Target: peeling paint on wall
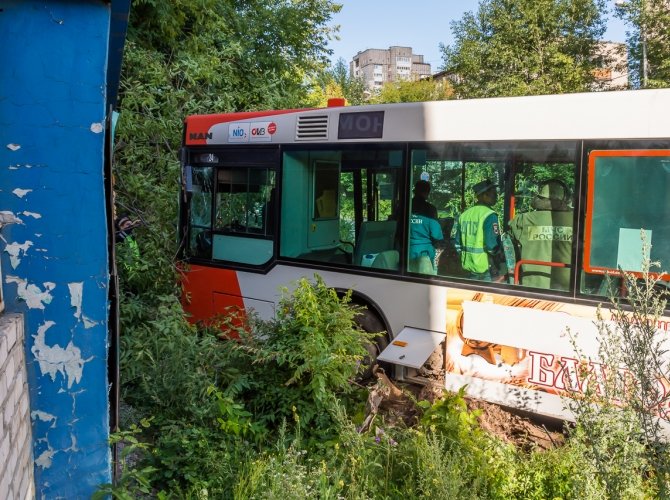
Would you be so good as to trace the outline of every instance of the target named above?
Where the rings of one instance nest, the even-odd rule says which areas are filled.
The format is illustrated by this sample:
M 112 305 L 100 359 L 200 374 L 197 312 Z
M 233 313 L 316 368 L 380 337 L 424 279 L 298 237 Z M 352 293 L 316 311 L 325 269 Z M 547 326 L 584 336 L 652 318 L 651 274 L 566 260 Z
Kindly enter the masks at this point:
M 77 282 L 73 283 L 68 283 L 68 287 L 70 292 L 71 300 L 70 299 L 71 305 L 76 309 L 74 314 L 75 318 L 80 319 L 81 317 L 81 307 L 83 296 L 83 282 Z
M 22 220 L 17 217 L 13 212 L 9 211 L 0 211 L 0 226 L 11 224 L 23 224 Z
M 51 291 L 56 287 L 55 283 L 47 282 L 43 282 L 44 290 L 43 292 L 36 284 L 30 284 L 24 279 L 14 276 L 8 275 L 5 279 L 6 283 L 17 283 L 17 294 L 19 298 L 24 300 L 30 309 L 45 309 L 44 305 L 51 303 L 52 299 Z
M 79 383 L 82 377 L 84 364 L 93 358 L 84 360 L 81 356 L 81 350 L 70 341 L 65 349 L 56 344 L 53 346 L 46 345 L 45 340 L 46 331 L 54 325 L 55 321 L 45 321 L 38 329 L 37 334 L 33 336 L 34 340 L 34 344 L 31 350 L 39 364 L 40 369 L 43 375 L 50 375 L 53 382 L 59 372 L 67 381 L 67 386 L 69 390 L 74 383 Z
M 103 132 L 104 128 L 102 124 L 100 123 L 92 123 L 90 127 L 90 130 L 94 133 L 99 133 Z
M 32 217 L 36 219 L 39 219 L 43 216 L 40 214 L 27 211 L 23 211 L 22 214 L 23 215 L 28 217 Z
M 33 191 L 32 189 L 25 189 L 17 188 L 15 189 L 11 192 L 17 196 L 17 197 L 22 198 L 27 194 Z
M 20 168 L 25 168 L 29 169 L 33 167 L 33 165 L 31 164 L 26 164 L 28 163 L 24 164 L 19 164 L 11 165 L 9 166 L 9 170 L 17 170 Z
M 20 145 L 12 143 L 8 144 L 7 143 L 7 148 L 11 150 L 12 151 L 16 151 L 20 149 L 21 147 Z
M 51 414 L 40 410 L 36 410 L 31 412 L 31 416 L 32 420 L 40 419 L 40 421 L 47 422 L 52 421 L 50 428 L 56 428 L 57 417 Z
M 83 286 L 83 282 L 76 282 L 72 283 L 68 283 L 71 299 L 71 304 L 75 309 L 74 315 L 79 321 L 83 321 L 85 329 L 88 329 L 100 323 L 96 321 L 94 321 L 82 314 Z
M 22 254 L 25 255 L 28 250 L 33 244 L 29 239 L 22 244 L 16 243 L 6 244 L 5 250 L 10 256 L 10 262 L 13 269 L 16 269 L 20 263 Z
M 40 456 L 35 459 L 35 464 L 39 467 L 44 468 L 50 468 L 52 464 L 52 459 L 55 454 L 55 450 L 50 448 L 40 454 Z

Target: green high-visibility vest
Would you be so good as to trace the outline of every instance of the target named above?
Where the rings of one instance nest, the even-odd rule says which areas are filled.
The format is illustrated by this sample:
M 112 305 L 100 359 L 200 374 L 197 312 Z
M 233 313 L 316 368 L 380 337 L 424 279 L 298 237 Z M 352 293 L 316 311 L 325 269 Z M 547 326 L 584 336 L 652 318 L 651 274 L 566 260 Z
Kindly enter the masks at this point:
M 485 249 L 484 243 L 485 239 L 484 230 L 484 222 L 488 216 L 495 212 L 489 207 L 484 205 L 475 205 L 463 213 L 459 219 L 459 227 L 461 238 L 461 261 L 463 269 L 476 273 L 485 273 L 489 268 L 489 264 L 488 255 Z

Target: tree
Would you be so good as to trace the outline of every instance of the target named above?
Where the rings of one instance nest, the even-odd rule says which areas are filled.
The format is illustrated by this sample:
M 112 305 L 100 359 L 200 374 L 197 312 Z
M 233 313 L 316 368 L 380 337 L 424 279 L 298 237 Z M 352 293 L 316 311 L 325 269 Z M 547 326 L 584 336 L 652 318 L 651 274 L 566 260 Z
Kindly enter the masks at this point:
M 630 79 L 634 87 L 652 87 L 657 88 L 670 86 L 670 2 L 666 0 L 621 0 L 616 2 L 615 15 L 621 19 L 628 25 L 627 40 L 629 49 L 628 66 L 630 73 Z
M 389 82 L 383 85 L 378 94 L 372 96 L 369 102 L 377 104 L 384 103 L 413 102 L 445 100 L 453 97 L 453 88 L 449 82 L 430 79 L 415 81 L 405 81 Z
M 325 107 L 329 98 L 344 97 L 349 105 L 360 105 L 365 103 L 365 85 L 362 79 L 350 75 L 344 59 L 339 58 L 335 65 L 327 69 L 318 76 L 313 86 L 314 88 L 310 95 L 315 107 Z
M 481 0 L 477 13 L 467 12 L 461 20 L 452 22 L 451 27 L 456 42 L 449 46 L 441 45 L 444 61 L 444 69 L 453 76 L 456 95 L 460 97 L 481 97 L 562 93 L 594 90 L 596 86 L 594 72 L 599 62 L 596 58 L 598 43 L 606 28 L 601 13 L 605 10 L 604 0 Z
M 325 68 L 330 54 L 327 43 L 335 31 L 327 24 L 340 7 L 331 0 L 306 0 L 298 2 L 286 0 L 213 0 L 160 2 L 153 0 L 135 0 L 133 4 L 125 52 L 120 88 L 120 113 L 115 154 L 116 199 L 119 211 L 141 217 L 146 224 L 137 231 L 143 260 L 136 275 L 123 277 L 137 293 L 152 291 L 157 296 L 175 286 L 174 274 L 165 271 L 172 269 L 176 246 L 177 196 L 180 177 L 178 159 L 184 117 L 190 114 L 300 107 L 307 103 L 307 79 Z

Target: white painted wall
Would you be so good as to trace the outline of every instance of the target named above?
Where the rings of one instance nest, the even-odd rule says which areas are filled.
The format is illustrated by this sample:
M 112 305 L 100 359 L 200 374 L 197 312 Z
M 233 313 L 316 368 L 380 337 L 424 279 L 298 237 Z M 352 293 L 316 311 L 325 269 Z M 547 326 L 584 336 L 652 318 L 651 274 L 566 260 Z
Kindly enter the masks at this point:
M 31 499 L 35 497 L 32 451 L 32 443 L 29 401 L 24 344 L 24 331 L 23 314 L 0 314 L 0 499 Z

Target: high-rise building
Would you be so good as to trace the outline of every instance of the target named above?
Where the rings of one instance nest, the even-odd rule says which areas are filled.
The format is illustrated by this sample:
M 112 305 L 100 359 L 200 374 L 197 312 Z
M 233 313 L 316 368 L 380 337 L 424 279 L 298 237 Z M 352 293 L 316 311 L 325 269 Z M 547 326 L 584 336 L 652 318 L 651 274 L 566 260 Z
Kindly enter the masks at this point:
M 356 54 L 350 63 L 350 74 L 355 77 L 362 77 L 368 90 L 380 89 L 384 83 L 405 80 L 417 80 L 431 75 L 431 65 L 423 62 L 423 55 L 413 54 L 412 47 L 392 46 L 387 49 L 367 49 Z

